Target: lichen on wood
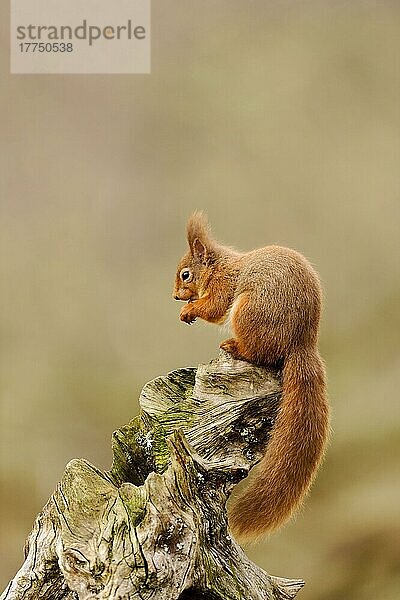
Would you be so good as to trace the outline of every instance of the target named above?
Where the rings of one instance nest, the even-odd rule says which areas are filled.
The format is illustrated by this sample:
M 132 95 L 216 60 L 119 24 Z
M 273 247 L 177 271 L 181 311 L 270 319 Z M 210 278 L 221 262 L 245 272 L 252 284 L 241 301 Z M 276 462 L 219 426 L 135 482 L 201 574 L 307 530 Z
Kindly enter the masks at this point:
M 110 471 L 102 472 L 83 459 L 69 462 L 56 490 L 36 520 L 26 545 L 25 562 L 2 595 L 0 600 L 107 600 L 201 600 L 281 600 L 294 598 L 304 582 L 270 576 L 249 560 L 229 532 L 225 504 L 233 488 L 259 460 L 265 446 L 279 406 L 281 390 L 280 374 L 266 368 L 235 360 L 222 351 L 218 358 L 195 369 L 182 369 L 151 381 L 143 389 L 140 398 L 141 414 L 112 435 L 113 462 Z

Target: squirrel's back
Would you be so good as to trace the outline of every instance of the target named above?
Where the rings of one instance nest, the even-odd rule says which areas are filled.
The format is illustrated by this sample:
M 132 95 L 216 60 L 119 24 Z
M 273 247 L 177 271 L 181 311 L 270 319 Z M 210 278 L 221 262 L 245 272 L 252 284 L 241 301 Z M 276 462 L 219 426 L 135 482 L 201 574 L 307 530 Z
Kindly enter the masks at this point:
M 241 255 L 241 267 L 237 281 L 235 293 L 235 299 L 230 316 L 234 331 L 246 346 L 243 357 L 260 364 L 273 364 L 282 360 L 287 353 L 296 347 L 308 347 L 316 344 L 321 310 L 321 299 L 322 295 L 318 275 L 304 256 L 291 249 L 278 246 L 268 246 Z

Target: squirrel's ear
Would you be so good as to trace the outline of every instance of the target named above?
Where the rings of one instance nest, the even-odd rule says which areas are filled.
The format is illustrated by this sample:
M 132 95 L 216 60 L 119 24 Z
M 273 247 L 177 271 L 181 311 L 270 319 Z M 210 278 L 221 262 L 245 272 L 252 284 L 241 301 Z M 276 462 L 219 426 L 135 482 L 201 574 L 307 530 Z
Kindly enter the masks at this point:
M 189 219 L 187 225 L 187 238 L 191 253 L 195 257 L 203 261 L 204 261 L 211 252 L 212 246 L 212 242 L 210 234 L 210 230 L 207 218 L 205 214 L 201 212 L 195 212 Z

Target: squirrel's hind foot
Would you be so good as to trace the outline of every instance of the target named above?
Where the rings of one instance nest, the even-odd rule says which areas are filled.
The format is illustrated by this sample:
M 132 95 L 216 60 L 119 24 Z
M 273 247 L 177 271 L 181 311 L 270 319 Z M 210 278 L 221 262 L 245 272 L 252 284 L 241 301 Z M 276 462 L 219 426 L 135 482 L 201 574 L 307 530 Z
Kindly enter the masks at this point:
M 220 348 L 229 353 L 234 359 L 239 360 L 247 360 L 242 354 L 239 349 L 237 340 L 233 338 L 231 338 L 226 340 L 220 344 Z

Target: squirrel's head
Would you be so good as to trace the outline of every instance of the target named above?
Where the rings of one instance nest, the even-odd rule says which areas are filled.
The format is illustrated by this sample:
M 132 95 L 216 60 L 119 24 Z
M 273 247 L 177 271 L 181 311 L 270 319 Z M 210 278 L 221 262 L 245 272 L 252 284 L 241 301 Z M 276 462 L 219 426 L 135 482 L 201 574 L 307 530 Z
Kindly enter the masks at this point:
M 206 216 L 201 212 L 195 212 L 189 219 L 187 225 L 187 239 L 189 247 L 188 251 L 178 264 L 175 281 L 173 296 L 176 300 L 189 301 L 193 301 L 199 299 L 204 293 L 212 273 L 213 265 L 215 261 L 215 253 L 216 247 L 210 233 L 210 228 Z

